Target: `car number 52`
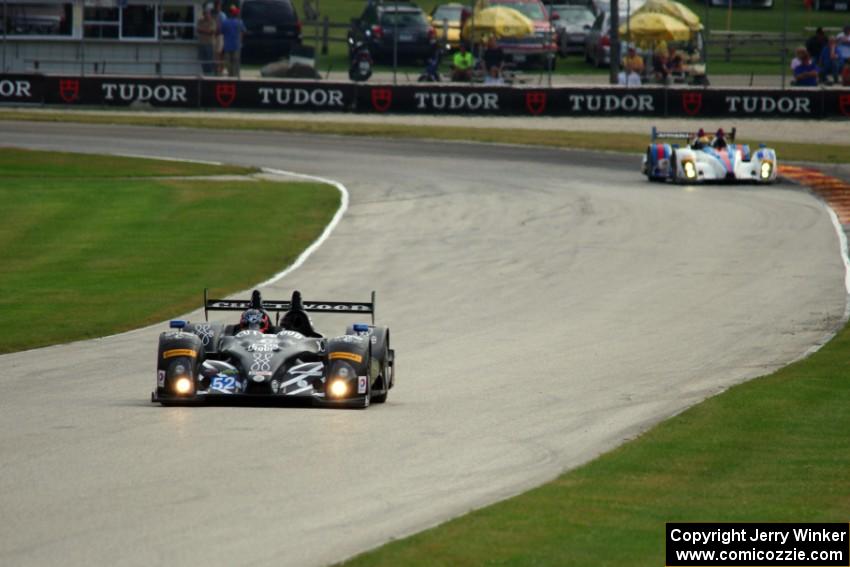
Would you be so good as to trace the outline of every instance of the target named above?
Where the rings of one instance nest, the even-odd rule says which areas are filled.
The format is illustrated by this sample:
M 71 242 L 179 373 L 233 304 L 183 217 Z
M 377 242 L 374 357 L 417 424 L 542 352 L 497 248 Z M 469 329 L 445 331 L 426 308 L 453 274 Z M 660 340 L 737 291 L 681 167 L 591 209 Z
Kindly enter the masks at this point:
M 210 387 L 211 389 L 228 391 L 235 389 L 236 385 L 236 381 L 233 377 L 227 376 L 218 376 L 213 379 Z

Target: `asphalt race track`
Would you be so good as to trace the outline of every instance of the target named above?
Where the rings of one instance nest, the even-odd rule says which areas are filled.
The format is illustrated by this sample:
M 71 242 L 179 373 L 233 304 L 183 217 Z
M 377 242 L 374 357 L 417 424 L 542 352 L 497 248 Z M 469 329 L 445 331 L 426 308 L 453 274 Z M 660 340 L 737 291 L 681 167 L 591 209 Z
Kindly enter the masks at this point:
M 378 289 L 378 320 L 390 326 L 398 360 L 398 381 L 386 404 L 363 411 L 240 407 L 164 408 L 148 403 L 154 383 L 156 337 L 163 325 L 117 336 L 0 357 L 0 565 L 318 565 L 334 561 L 534 486 L 624 441 L 658 421 L 737 382 L 768 372 L 804 354 L 835 330 L 845 310 L 844 272 L 837 235 L 825 208 L 812 197 L 785 184 L 767 188 L 689 187 L 649 184 L 638 174 L 639 157 L 515 147 L 283 134 L 1 122 L 0 140 L 21 147 L 195 158 L 272 167 L 328 177 L 345 183 L 351 193 L 351 208 L 329 240 L 298 270 L 264 291 L 266 298 L 286 298 L 295 287 L 308 299 L 364 299 Z M 316 318 L 325 333 L 341 332 L 349 319 Z

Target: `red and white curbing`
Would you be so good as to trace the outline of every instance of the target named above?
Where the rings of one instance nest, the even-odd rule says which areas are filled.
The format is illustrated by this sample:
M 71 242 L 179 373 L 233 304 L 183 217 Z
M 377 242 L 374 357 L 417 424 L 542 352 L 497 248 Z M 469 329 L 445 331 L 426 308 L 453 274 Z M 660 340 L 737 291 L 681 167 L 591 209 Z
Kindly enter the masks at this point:
M 842 258 L 845 270 L 845 290 L 850 295 L 850 258 L 848 258 L 848 246 L 846 230 L 850 230 L 850 183 L 838 178 L 827 175 L 812 167 L 780 165 L 779 174 L 788 180 L 808 188 L 823 201 L 832 219 L 839 238 Z M 848 301 L 845 314 L 845 320 L 850 314 L 850 301 Z

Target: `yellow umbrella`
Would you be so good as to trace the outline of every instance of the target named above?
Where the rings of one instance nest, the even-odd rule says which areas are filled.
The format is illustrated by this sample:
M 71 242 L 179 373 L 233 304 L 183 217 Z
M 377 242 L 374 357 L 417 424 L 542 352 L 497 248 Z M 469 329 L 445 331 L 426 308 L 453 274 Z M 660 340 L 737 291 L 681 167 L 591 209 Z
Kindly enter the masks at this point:
M 685 24 L 668 15 L 656 13 L 643 13 L 634 15 L 630 19 L 628 26 L 624 24 L 620 26 L 619 31 L 621 38 L 629 41 L 633 41 L 643 44 L 661 41 L 686 41 L 691 37 L 691 32 Z
M 647 2 L 632 14 L 635 15 L 645 13 L 656 13 L 665 14 L 674 18 L 685 24 L 693 33 L 703 29 L 700 19 L 694 12 L 684 5 L 678 2 L 671 0 L 647 0 Z
M 476 41 L 483 36 L 494 36 L 498 38 L 520 38 L 535 33 L 533 21 L 515 9 L 498 6 L 494 6 L 477 11 L 466 20 L 463 30 L 463 38 L 469 38 L 473 35 L 472 40 Z

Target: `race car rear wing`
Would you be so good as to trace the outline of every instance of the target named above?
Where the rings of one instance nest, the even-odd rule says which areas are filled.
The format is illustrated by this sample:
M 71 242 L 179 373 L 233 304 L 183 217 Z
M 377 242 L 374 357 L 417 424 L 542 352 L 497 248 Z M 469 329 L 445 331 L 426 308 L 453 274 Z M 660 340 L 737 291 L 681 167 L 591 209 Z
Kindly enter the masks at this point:
M 658 139 L 691 139 L 696 136 L 696 132 L 666 132 L 657 130 L 653 125 L 651 135 L 651 141 L 654 142 Z M 736 128 L 732 127 L 726 137 L 730 142 L 735 143 Z M 705 132 L 708 134 L 714 134 L 710 132 Z
M 376 291 L 371 291 L 371 301 L 367 302 L 313 301 L 303 301 L 299 291 L 294 291 L 292 299 L 288 301 L 268 300 L 263 300 L 258 291 L 254 291 L 250 300 L 208 299 L 208 290 L 204 288 L 204 308 L 205 320 L 208 320 L 208 311 L 242 311 L 253 308 L 258 308 L 273 312 L 283 312 L 291 310 L 294 305 L 306 312 L 329 313 L 362 313 L 371 315 L 372 325 L 375 321 Z

